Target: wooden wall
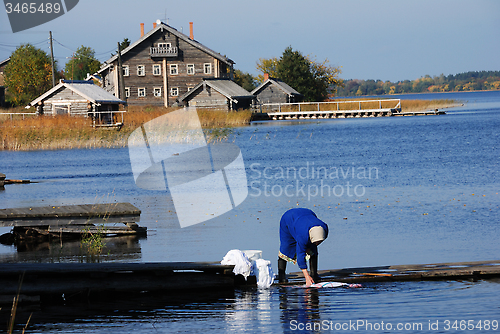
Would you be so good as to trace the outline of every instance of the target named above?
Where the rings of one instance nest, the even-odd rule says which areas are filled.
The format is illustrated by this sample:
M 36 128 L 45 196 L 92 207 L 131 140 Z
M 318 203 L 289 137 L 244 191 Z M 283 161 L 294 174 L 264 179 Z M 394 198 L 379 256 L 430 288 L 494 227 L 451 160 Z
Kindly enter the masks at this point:
M 193 93 L 193 98 L 188 101 L 188 106 L 205 107 L 218 107 L 229 108 L 229 103 L 226 97 L 210 87 L 207 86 L 205 90 L 201 86 L 198 91 Z
M 198 84 L 205 78 L 229 77 L 229 70 L 226 64 L 165 30 L 159 30 L 149 38 L 122 56 L 122 64 L 129 67 L 129 76 L 124 76 L 125 87 L 130 89 L 130 95 L 127 99 L 128 105 L 165 105 L 166 103 L 170 106 L 176 103 L 176 99 Z M 165 58 L 159 57 L 150 58 L 150 47 L 156 47 L 159 43 L 171 43 L 172 47 L 178 47 L 178 56 Z M 115 84 L 118 66 L 116 61 L 113 70 L 107 73 L 107 82 L 114 86 L 114 95 L 118 96 L 118 88 Z M 145 76 L 137 76 L 137 65 L 145 65 Z M 195 72 L 192 76 L 187 74 L 187 64 L 194 64 Z M 153 75 L 153 68 L 155 64 L 161 67 L 162 75 Z M 178 75 L 170 75 L 170 67 L 173 63 L 177 65 Z M 138 97 L 138 88 L 146 88 L 146 97 Z M 211 64 L 211 74 L 204 74 L 204 64 Z M 154 87 L 161 88 L 161 97 L 154 96 Z M 178 88 L 178 96 L 171 96 L 171 90 L 174 87 Z M 169 101 L 164 101 L 166 93 Z
M 280 89 L 271 84 L 268 84 L 256 97 L 258 101 L 260 104 L 273 103 L 285 103 L 289 102 L 288 99 L 288 95 L 285 93 Z
M 69 108 L 68 108 L 70 115 L 78 115 L 87 116 L 88 108 L 88 101 L 80 95 L 75 93 L 71 90 L 63 87 L 63 89 L 57 92 L 53 95 L 43 101 L 43 111 L 45 115 L 50 115 L 55 113 L 54 105 L 59 106 L 56 108 L 62 112 L 67 108 L 65 106 L 69 105 Z

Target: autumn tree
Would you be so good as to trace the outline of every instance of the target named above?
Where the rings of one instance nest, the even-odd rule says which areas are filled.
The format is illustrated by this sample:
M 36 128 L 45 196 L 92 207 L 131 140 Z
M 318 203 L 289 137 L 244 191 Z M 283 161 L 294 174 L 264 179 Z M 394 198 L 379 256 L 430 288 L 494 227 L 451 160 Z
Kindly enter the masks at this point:
M 292 50 L 292 47 L 287 47 L 280 58 L 260 59 L 257 65 L 257 69 L 263 73 L 258 76 L 257 80 L 263 83 L 263 74 L 268 73 L 270 77 L 279 78 L 303 95 L 305 101 L 322 101 L 328 98 L 330 94 L 335 93 L 338 86 L 342 86 L 343 82 L 339 77 L 341 69 L 330 65 L 328 59 L 320 63 L 311 57 L 304 56 L 301 52 Z
M 262 83 L 264 82 L 264 74 L 267 74 L 266 73 L 271 77 L 277 78 L 278 76 L 277 68 L 280 60 L 278 58 L 274 57 L 272 58 L 266 59 L 264 58 L 260 58 L 259 61 L 256 66 L 257 70 L 261 72 L 263 74 L 259 74 L 256 79 L 257 82 Z
M 25 105 L 44 93 L 52 87 L 52 82 L 51 61 L 49 56 L 44 51 L 37 48 L 30 44 L 23 44 L 14 51 L 4 71 L 5 84 L 7 88 L 9 101 L 14 105 Z
M 64 72 L 66 78 L 74 80 L 82 80 L 86 78 L 88 74 L 92 74 L 98 71 L 101 65 L 101 64 L 95 57 L 95 51 L 89 47 L 82 46 L 77 49 L 71 60 L 67 62 L 65 68 Z

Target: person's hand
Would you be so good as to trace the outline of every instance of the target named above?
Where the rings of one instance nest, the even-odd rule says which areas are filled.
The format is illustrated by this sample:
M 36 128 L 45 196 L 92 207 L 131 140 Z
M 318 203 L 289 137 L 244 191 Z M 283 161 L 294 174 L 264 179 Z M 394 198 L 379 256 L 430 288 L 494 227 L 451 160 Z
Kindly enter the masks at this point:
M 311 286 L 309 285 L 315 284 L 315 283 L 313 279 L 309 274 L 307 270 L 308 269 L 302 269 L 302 271 L 304 275 L 304 277 L 306 281 L 306 286 Z

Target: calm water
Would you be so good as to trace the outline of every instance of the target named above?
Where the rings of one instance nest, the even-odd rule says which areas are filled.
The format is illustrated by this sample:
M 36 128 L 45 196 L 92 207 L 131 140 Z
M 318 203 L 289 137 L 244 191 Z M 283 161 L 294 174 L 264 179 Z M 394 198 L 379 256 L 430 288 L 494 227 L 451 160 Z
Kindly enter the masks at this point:
M 184 229 L 180 228 L 170 196 L 166 193 L 141 190 L 134 185 L 127 149 L 108 149 L 31 152 L 0 152 L 0 170 L 10 178 L 34 179 L 40 183 L 27 185 L 8 185 L 0 194 L 0 208 L 123 201 L 132 203 L 142 210 L 141 225 L 148 227 L 148 239 L 117 239 L 109 242 L 103 261 L 218 261 L 231 249 L 261 249 L 264 258 L 272 260 L 274 268 L 278 247 L 278 228 L 280 215 L 290 207 L 309 207 L 330 225 L 331 235 L 320 247 L 319 269 L 438 262 L 496 260 L 500 258 L 499 228 L 500 206 L 500 91 L 431 95 L 436 98 L 459 99 L 468 103 L 441 116 L 347 119 L 301 122 L 265 122 L 237 129 L 231 138 L 242 150 L 249 186 L 249 196 L 240 206 L 224 215 Z M 322 326 L 318 332 L 328 332 L 350 321 L 360 325 L 371 323 L 373 331 L 395 332 L 397 323 L 422 323 L 409 332 L 457 332 L 450 323 L 447 331 L 445 320 L 500 320 L 500 284 L 494 280 L 474 282 L 426 282 L 374 284 L 355 290 L 344 289 L 312 291 L 292 288 L 263 291 L 238 291 L 233 295 L 210 296 L 201 300 L 150 300 L 116 306 L 92 305 L 63 322 L 58 315 L 63 310 L 46 310 L 38 316 L 34 332 L 189 332 L 198 331 L 227 332 L 233 329 L 250 332 L 295 332 L 305 326 Z M 19 250 L 9 246 L 0 246 L 0 261 L 79 261 L 79 244 L 44 244 L 35 249 Z M 393 325 L 392 329 L 380 326 L 382 321 Z M 357 331 L 370 331 L 370 327 L 360 326 Z M 297 267 L 289 266 L 289 271 L 298 271 Z M 429 98 L 424 94 L 410 97 Z

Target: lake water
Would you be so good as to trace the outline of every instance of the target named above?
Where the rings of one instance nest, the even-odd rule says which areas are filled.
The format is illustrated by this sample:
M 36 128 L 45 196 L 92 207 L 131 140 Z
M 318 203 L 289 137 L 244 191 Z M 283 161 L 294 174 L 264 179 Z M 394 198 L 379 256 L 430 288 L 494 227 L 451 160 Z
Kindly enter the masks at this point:
M 219 261 L 231 249 L 260 249 L 276 270 L 279 218 L 286 210 L 293 207 L 309 207 L 330 226 L 330 236 L 319 248 L 319 269 L 447 262 L 499 260 L 500 256 L 499 230 L 500 218 L 500 92 L 481 92 L 409 95 L 409 98 L 447 98 L 465 101 L 465 106 L 448 110 L 446 115 L 434 116 L 345 119 L 296 122 L 283 121 L 255 123 L 250 126 L 236 129 L 230 139 L 241 149 L 248 179 L 249 195 L 241 205 L 223 215 L 186 228 L 180 228 L 171 196 L 166 192 L 142 190 L 135 185 L 127 149 L 109 149 L 21 152 L 0 152 L 0 171 L 13 179 L 31 179 L 40 183 L 8 186 L 0 193 L 0 208 L 114 202 L 130 202 L 142 210 L 140 225 L 149 227 L 146 239 L 120 238 L 109 241 L 101 261 L 151 262 L 162 261 Z M 62 322 L 57 310 L 45 310 L 36 317 L 33 332 L 163 332 L 173 333 L 201 331 L 226 332 L 233 330 L 248 332 L 333 332 L 349 323 L 349 331 L 395 332 L 399 323 L 409 332 L 460 332 L 460 326 L 453 328 L 453 320 L 473 320 L 475 326 L 490 321 L 490 327 L 474 328 L 474 332 L 493 332 L 491 320 L 500 321 L 500 280 L 474 281 L 387 283 L 369 284 L 360 289 L 335 289 L 314 291 L 290 288 L 273 288 L 264 291 L 248 290 L 202 299 L 173 301 L 167 298 L 149 301 L 150 305 L 128 303 L 102 312 L 94 305 Z M 18 250 L 11 246 L 0 245 L 0 262 L 38 261 L 80 261 L 78 244 L 46 244 L 34 249 Z M 298 267 L 288 266 L 288 271 L 297 271 Z

